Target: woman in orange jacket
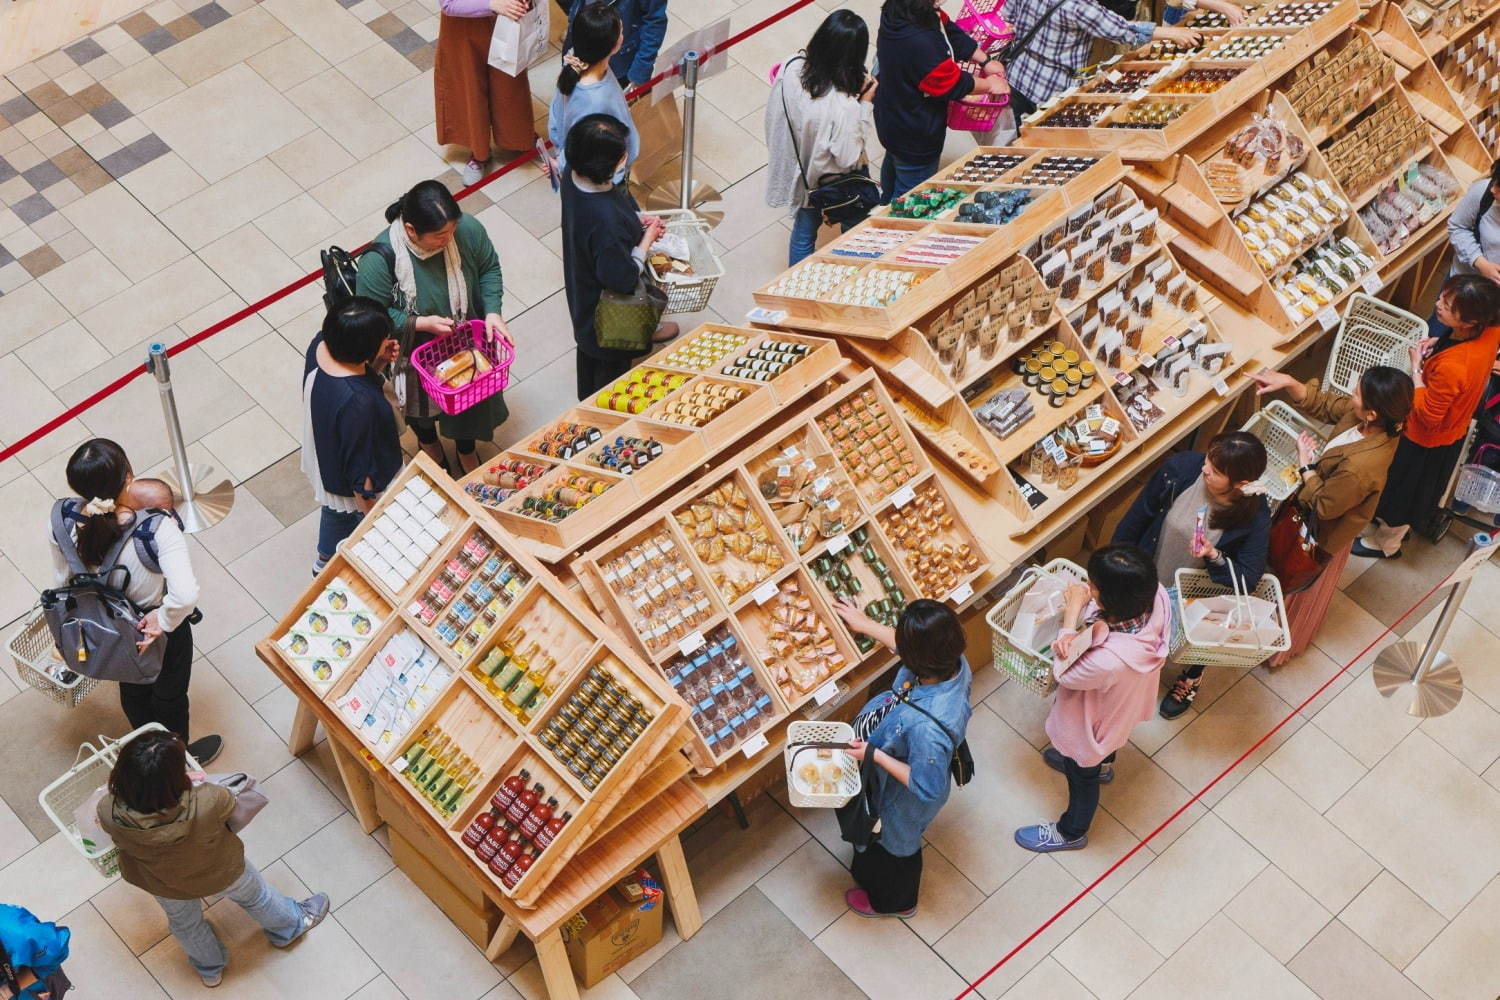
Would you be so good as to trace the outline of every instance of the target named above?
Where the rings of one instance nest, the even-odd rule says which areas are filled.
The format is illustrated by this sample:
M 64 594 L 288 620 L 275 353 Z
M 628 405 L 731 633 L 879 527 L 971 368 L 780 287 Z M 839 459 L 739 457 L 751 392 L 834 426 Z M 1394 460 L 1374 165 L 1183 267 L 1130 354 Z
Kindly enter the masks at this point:
M 1397 449 L 1369 532 L 1352 546 L 1352 555 L 1377 558 L 1399 558 L 1402 540 L 1413 525 L 1424 528 L 1434 515 L 1462 449 L 1471 416 L 1475 411 L 1500 347 L 1500 285 L 1475 275 L 1450 276 L 1440 292 L 1436 309 L 1437 319 L 1451 330 L 1444 336 L 1424 339 L 1410 349 L 1415 390 L 1413 407 Z

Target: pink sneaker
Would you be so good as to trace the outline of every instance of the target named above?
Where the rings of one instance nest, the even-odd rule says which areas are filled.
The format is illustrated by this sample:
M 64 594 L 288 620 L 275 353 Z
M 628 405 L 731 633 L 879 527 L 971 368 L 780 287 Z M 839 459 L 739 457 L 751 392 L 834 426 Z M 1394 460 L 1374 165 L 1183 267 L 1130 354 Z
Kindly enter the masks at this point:
M 862 889 L 851 889 L 846 891 L 845 898 L 849 908 L 859 915 L 868 918 L 893 917 L 904 919 L 913 917 L 916 912 L 916 906 L 904 911 L 888 912 L 876 912 L 871 905 L 867 891 Z

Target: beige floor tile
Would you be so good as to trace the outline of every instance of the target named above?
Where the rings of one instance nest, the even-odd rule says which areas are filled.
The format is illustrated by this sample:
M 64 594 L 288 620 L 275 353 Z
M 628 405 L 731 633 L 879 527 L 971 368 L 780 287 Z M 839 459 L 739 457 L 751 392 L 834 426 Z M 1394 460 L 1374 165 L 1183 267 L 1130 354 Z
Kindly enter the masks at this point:
M 683 941 L 676 930 L 670 909 L 664 915 L 663 937 L 653 946 L 620 968 L 615 974 L 626 984 L 630 984 L 679 944 Z M 523 939 L 511 952 L 528 950 L 531 946 Z M 522 964 L 529 961 L 528 957 Z
M 1423 721 L 1421 729 L 1476 773 L 1482 773 L 1500 757 L 1500 714 L 1470 689 L 1449 714 Z M 1471 668 L 1469 672 L 1476 674 L 1496 671 L 1475 670 Z M 1467 659 L 1465 665 L 1487 662 Z M 1493 655 L 1493 645 L 1488 655 Z
M 1406 714 L 1402 706 L 1380 696 L 1368 677 L 1360 676 L 1314 717 L 1316 724 L 1349 753 L 1367 767 L 1372 767 L 1413 729 L 1419 721 Z
M 1242 837 L 1328 909 L 1336 913 L 1351 901 L 1378 873 L 1381 867 L 1337 828 L 1270 773 L 1263 769 L 1251 773 L 1216 807 L 1215 812 Z
M 1214 814 L 1199 820 L 1111 900 L 1108 906 L 1162 954 L 1172 953 L 1203 927 L 1210 917 L 1233 898 L 1266 866 L 1266 859 Z
M 35 426 L 63 411 L 64 406 L 44 381 L 22 362 L 17 353 L 0 357 L 0 384 L 7 388 L 0 398 L 0 426 L 28 432 Z M 29 447 L 20 457 L 27 467 L 35 469 L 58 455 L 69 451 L 88 437 L 87 429 L 76 420 L 70 420 Z
M 185 257 L 84 312 L 79 318 L 84 327 L 109 351 L 120 352 L 157 335 L 182 319 L 223 296 L 229 289 L 205 262 L 195 257 Z M 190 351 L 173 358 L 173 377 L 181 408 L 185 386 L 180 384 L 177 369 L 197 352 Z M 194 429 L 184 413 L 184 428 L 190 436 Z M 131 357 L 131 365 L 140 359 Z
M 395 986 L 390 979 L 382 974 L 378 976 L 362 987 L 351 996 L 350 1000 L 404 1000 L 404 996 Z
M 1152 758 L 1186 787 L 1195 791 L 1206 786 L 1287 715 L 1292 708 L 1256 678 L 1244 677 Z M 1290 737 L 1302 723 L 1300 715 L 1284 725 L 1253 754 L 1240 764 L 1204 795 L 1202 802 L 1211 805 L 1230 791 L 1249 771 Z
M 5 802 L 0 801 L 0 870 L 38 845 L 37 840 Z M 11 689 L 15 686 L 8 675 L 5 680 L 10 683 Z
M 380 964 L 382 970 L 408 997 L 481 996 L 500 982 L 502 977 L 480 952 L 402 872 L 394 869 L 335 912 L 338 919 Z M 442 963 L 433 964 L 432 955 L 443 955 Z
M 204 444 L 225 463 L 226 469 L 233 482 L 242 482 L 294 451 L 300 446 L 263 408 L 257 406 L 245 411 L 204 436 Z
M 319 262 L 318 251 L 330 244 L 331 238 L 341 227 L 340 223 L 310 195 L 304 193 L 283 202 L 275 208 L 255 218 L 256 225 L 276 246 L 293 259 L 299 268 L 317 266 Z
M 372 236 L 382 223 L 384 208 L 410 188 L 416 181 L 442 172 L 441 160 L 417 138 L 407 136 L 312 188 L 311 192 L 341 223 L 348 224 L 368 219 Z
M 314 511 L 230 565 L 229 570 L 268 614 L 282 615 L 290 608 L 306 587 L 307 580 L 301 569 L 291 574 L 285 570 L 289 566 L 310 566 L 315 548 L 318 514 Z
M 98 249 L 92 249 L 82 255 L 61 265 L 41 277 L 40 282 L 62 306 L 75 315 L 79 315 L 98 303 L 128 287 L 130 281 Z
M 66 913 L 85 903 L 108 885 L 109 881 L 90 864 L 64 835 L 59 832 L 32 848 L 0 871 L 0 898 L 9 904 L 26 908 L 39 915 Z
M 1500 879 L 1490 883 L 1407 968 L 1407 976 L 1436 1000 L 1487 1000 L 1500 980 L 1500 952 L 1495 947 L 1494 929 L 1500 920 Z
M 352 164 L 355 159 L 330 136 L 320 130 L 314 130 L 289 143 L 270 155 L 270 159 L 305 189 L 310 188 Z
M 1084 887 L 1049 856 L 1028 855 L 1029 863 L 935 944 L 934 949 L 964 978 L 971 982 L 983 975 L 1047 919 L 1077 896 Z M 979 993 L 988 999 L 1003 995 L 1098 909 L 1099 903 L 1091 896 L 1085 896 L 1042 934 L 1012 957 L 979 986 Z
M 512 366 L 512 378 L 517 381 L 526 379 L 559 359 L 572 352 L 574 343 L 571 333 L 572 325 L 565 295 L 558 291 L 554 292 L 517 315 L 507 304 L 508 324 L 518 351 Z M 502 259 L 502 274 L 508 279 L 510 272 Z
M 156 159 L 126 174 L 119 182 L 150 211 L 158 216 L 205 188 L 207 184 L 177 153 L 169 151 Z
M 211 31 L 201 32 L 163 51 L 157 58 L 189 86 L 195 85 L 224 70 L 241 63 L 289 36 L 287 28 L 260 7 L 252 7 L 215 26 Z
M 722 813 L 684 840 L 684 848 L 697 893 L 703 918 L 708 919 L 795 852 L 808 838 L 806 831 L 769 797 L 762 795 L 744 804 L 751 828 L 741 831 L 729 816 Z
M 814 938 L 847 911 L 843 893 L 854 885 L 847 869 L 816 840 L 809 839 L 786 859 L 757 881 L 756 886 L 807 938 Z M 924 900 L 933 896 L 924 858 Z
M 49 913 L 41 919 L 55 918 L 72 932 L 72 945 L 66 964 L 66 971 L 77 995 L 99 1000 L 167 1000 L 167 995 L 101 915 L 86 903 L 61 918 Z M 77 945 L 87 941 L 87 948 Z
M 230 957 L 223 981 L 228 993 L 216 994 L 204 988 L 174 939 L 163 941 L 141 958 L 144 964 L 175 1000 L 209 1000 L 218 995 L 228 995 L 247 1000 L 273 1000 L 295 996 L 341 997 L 375 977 L 380 970 L 335 918 L 326 920 L 295 947 L 283 950 L 273 948 L 257 924 L 234 902 L 223 898 L 207 909 L 207 915 Z M 300 899 L 312 892 L 281 863 L 264 869 L 265 877 L 279 890 Z
M 139 281 L 186 256 L 189 250 L 160 222 L 122 187 L 111 184 L 98 189 L 62 209 L 69 221 L 109 258 L 112 263 L 132 281 Z
M 1176 1000 L 1187 997 L 1212 997 L 1219 1000 L 1313 1000 L 1317 996 L 1224 915 L 1216 915 L 1130 996 L 1134 1000 Z
M 216 647 L 203 649 L 203 654 L 220 675 L 226 679 L 246 702 L 254 702 L 279 686 L 279 678 L 259 659 L 254 650 L 254 644 L 271 633 L 276 620 L 264 616 Z
M 148 110 L 141 118 L 208 183 L 219 181 L 315 127 L 297 108 L 250 68 L 239 63 Z
M 327 60 L 336 63 L 356 54 L 369 45 L 373 33 L 342 7 L 312 0 L 266 0 L 262 7 L 277 18 Z
M 1226 906 L 1222 911 L 1280 962 L 1287 962 L 1311 940 L 1331 918 L 1331 914 L 1275 865 L 1269 865 Z
M 119 879 L 114 879 L 107 888 L 93 897 L 90 905 L 102 916 L 132 955 L 140 956 L 169 936 L 165 913 L 148 893 Z
M 374 41 L 368 47 L 338 64 L 338 70 L 365 94 L 371 97 L 381 97 L 395 86 L 422 74 L 413 64 L 389 45 L 381 41 Z
M 931 946 L 984 901 L 985 897 L 962 873 L 937 851 L 929 847 L 924 851 L 922 885 L 917 914 L 906 922 L 907 926 Z
M 1372 996 L 1394 1000 L 1424 1000 L 1426 995 L 1376 953 L 1352 931 L 1339 921 L 1334 919 L 1286 966 L 1315 991 L 1322 1000 L 1366 1000 Z
M 1106 907 L 1099 910 L 1053 951 L 1052 957 L 1101 1000 L 1123 1000 L 1162 963 L 1163 957 Z
M 0 547 L 8 560 L 20 570 L 35 589 L 56 585 L 47 526 L 47 520 L 52 502 L 58 494 L 48 489 L 32 475 L 21 475 L 0 488 L 0 510 L 7 512 L 7 516 L 0 520 Z M 0 371 L 4 370 L 11 358 L 0 359 Z
M 405 134 L 407 129 L 383 110 L 378 102 L 369 96 L 337 69 L 329 69 L 288 91 L 286 96 L 295 104 L 319 127 L 335 139 L 357 159 L 371 155 Z M 375 46 L 396 55 L 387 45 L 377 42 Z M 410 64 L 398 56 L 398 61 L 410 68 Z
M 282 524 L 247 490 L 236 490 L 234 506 L 229 515 L 219 524 L 194 536 L 222 565 L 231 562 L 250 551 L 280 530 Z M 216 465 L 222 472 L 225 466 Z
M 306 881 L 329 895 L 333 906 L 337 909 L 355 897 L 392 869 L 393 863 L 389 854 L 360 829 L 358 821 L 352 814 L 344 813 L 287 853 L 284 860 L 288 867 Z
M 1492 708 L 1500 704 L 1500 671 L 1473 668 L 1478 664 L 1490 661 L 1497 633 L 1484 625 L 1486 612 L 1493 616 L 1493 611 L 1466 600 L 1467 610 L 1461 611 L 1454 621 L 1442 648 L 1454 658 L 1464 670 L 1466 694 L 1475 694 Z M 1416 638 L 1421 639 L 1427 633 L 1414 630 Z M 1500 629 L 1500 623 L 1495 623 L 1495 629 Z
M 109 92 L 136 114 L 141 114 L 162 101 L 186 89 L 186 84 L 167 67 L 165 63 L 154 57 L 148 57 L 126 67 L 102 81 Z
M 965 982 L 917 936 L 899 920 L 869 920 L 847 910 L 833 925 L 819 935 L 814 942 L 871 1000 L 910 1000 L 950 998 L 963 989 Z
M 11 352 L 65 322 L 69 318 L 67 309 L 53 297 L 41 282 L 31 281 L 0 298 L 0 353 Z
M 1450 919 L 1500 871 L 1500 793 L 1470 772 L 1422 732 L 1409 735 L 1330 811 L 1327 817 L 1437 911 Z M 1433 830 L 1464 830 L 1464 847 L 1460 853 L 1430 850 Z
M 508 311 L 515 309 L 510 300 L 517 298 L 526 304 L 539 303 L 563 287 L 563 262 L 507 215 L 498 204 L 480 213 L 477 217 L 485 226 L 500 253 Z
M 1359 658 L 1351 672 L 1363 672 L 1382 648 L 1400 637 L 1391 634 L 1377 640 L 1386 626 L 1377 620 L 1341 591 L 1333 595 L 1324 623 L 1314 640 L 1316 646 L 1340 667 Z M 1373 642 L 1377 644 L 1366 653 L 1361 653 Z
M 1127 827 L 1137 839 L 1146 837 L 1190 800 L 1192 794 L 1156 763 L 1130 743 L 1117 752 L 1116 781 L 1101 787 L 1101 807 Z M 1202 804 L 1195 803 L 1155 835 L 1149 846 L 1158 853 L 1179 837 L 1208 811 Z
M 245 843 L 247 857 L 263 869 L 280 859 L 321 831 L 341 815 L 347 815 L 340 804 L 327 790 L 302 760 L 294 760 L 269 777 L 257 777 L 270 802 L 252 824 L 245 828 L 241 836 Z M 321 872 L 314 865 L 298 869 L 294 866 L 293 870 L 306 877 L 313 891 L 327 891 L 321 883 Z
M 190 248 L 197 250 L 259 218 L 296 197 L 300 192 L 298 185 L 267 159 L 258 159 L 251 164 L 183 199 L 161 213 L 161 220 Z
M 1053 958 L 1048 956 L 1035 966 L 1004 995 L 1000 1000 L 1030 1000 L 1044 997 L 1048 1000 L 1095 1000 L 1095 995 L 1088 990 Z
M 34 340 L 15 353 L 48 389 L 56 389 L 109 360 L 110 354 L 74 320 L 55 328 L 49 337 Z M 66 350 L 59 350 L 57 344 L 66 344 Z M 35 423 L 45 415 L 37 413 Z
M 547 1000 L 548 994 L 538 960 L 532 959 L 512 975 L 508 982 L 500 984 L 491 993 L 486 993 L 482 1000 L 509 1000 L 515 996 L 524 1000 Z M 579 989 L 581 1000 L 638 1000 L 638 996 L 616 973 L 606 977 L 590 989 Z
M 731 63 L 725 71 L 712 78 L 702 82 L 699 87 L 699 96 L 729 118 L 738 120 L 758 109 L 763 108 L 770 93 L 770 86 L 765 72 L 754 72 L 737 63 Z M 764 139 L 760 132 L 754 132 L 755 137 Z
M 1104 809 L 1099 809 L 1088 832 L 1089 840 L 1087 849 L 1071 852 L 1060 852 L 1057 856 L 1059 863 L 1084 885 L 1090 885 L 1136 847 L 1140 839 Z M 1150 845 L 1143 847 L 1091 891 L 1101 902 L 1110 899 L 1153 859 L 1155 852 Z M 1152 841 L 1158 849 L 1164 849 L 1167 841 Z
M 199 250 L 200 258 L 222 278 L 245 300 L 253 302 L 294 281 L 304 273 L 253 223 L 248 223 Z M 275 322 L 267 313 L 266 322 Z
M 1346 752 L 1314 723 L 1303 726 L 1266 760 L 1264 768 L 1275 775 L 1317 811 L 1326 811 L 1366 773 L 1366 768 Z
M 282 40 L 251 57 L 245 62 L 276 87 L 283 90 L 292 88 L 327 68 L 328 62 L 299 37 L 294 36 Z
M 1251 673 L 1293 707 L 1300 707 L 1309 697 L 1313 698 L 1301 711 L 1305 718 L 1311 718 L 1353 681 L 1356 675 L 1352 670 L 1340 672 L 1340 666 L 1314 645 L 1281 667 L 1270 669 L 1263 665 L 1254 669 Z
M 279 686 L 253 704 L 255 712 L 265 724 L 269 726 L 281 743 L 285 744 L 290 738 L 291 727 L 298 702 L 296 697 L 287 687 Z
M 1053 703 L 1051 699 L 1041 698 L 1014 682 L 1006 682 L 999 685 L 983 702 L 987 705 L 1024 739 L 1038 750 L 1044 749 L 1049 743 L 1044 727 Z
M 433 74 L 430 69 L 390 89 L 381 95 L 381 106 L 411 131 L 422 131 L 435 123 L 435 110 Z
M 1340 921 L 1358 934 L 1389 963 L 1398 969 L 1404 969 L 1444 927 L 1447 921 L 1391 874 L 1384 870 L 1339 915 Z

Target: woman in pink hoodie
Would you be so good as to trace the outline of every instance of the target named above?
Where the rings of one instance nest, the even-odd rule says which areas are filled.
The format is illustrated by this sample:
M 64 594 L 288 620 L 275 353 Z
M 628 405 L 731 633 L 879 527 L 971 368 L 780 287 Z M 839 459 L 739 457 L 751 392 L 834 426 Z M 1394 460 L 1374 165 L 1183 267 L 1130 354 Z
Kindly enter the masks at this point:
M 1153 717 L 1160 671 L 1168 655 L 1171 630 L 1171 606 L 1166 590 L 1158 584 L 1153 560 L 1136 546 L 1121 544 L 1095 550 L 1088 563 L 1088 584 L 1070 587 L 1066 597 L 1062 630 L 1052 648 L 1059 690 L 1044 728 L 1052 744 L 1043 754 L 1048 765 L 1067 776 L 1069 805 L 1058 821 L 1017 829 L 1014 840 L 1023 848 L 1038 852 L 1079 849 L 1087 845 L 1087 833 L 1099 803 L 1099 785 L 1112 780 L 1114 753 L 1126 743 L 1134 726 Z

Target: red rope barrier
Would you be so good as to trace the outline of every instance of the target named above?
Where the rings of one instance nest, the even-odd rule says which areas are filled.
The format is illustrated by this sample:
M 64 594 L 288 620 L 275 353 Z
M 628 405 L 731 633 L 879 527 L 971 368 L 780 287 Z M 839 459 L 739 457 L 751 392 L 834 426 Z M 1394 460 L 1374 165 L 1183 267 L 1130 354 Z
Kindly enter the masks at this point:
M 1044 932 L 1133 857 L 1152 840 L 1248 758 L 1318 697 L 1361 658 L 1448 582 L 1446 576 L 1378 635 L 1373 640 L 1267 732 L 1115 862 L 1001 958 L 982 975 L 968 984 L 954 1000 L 962 1000 Z

